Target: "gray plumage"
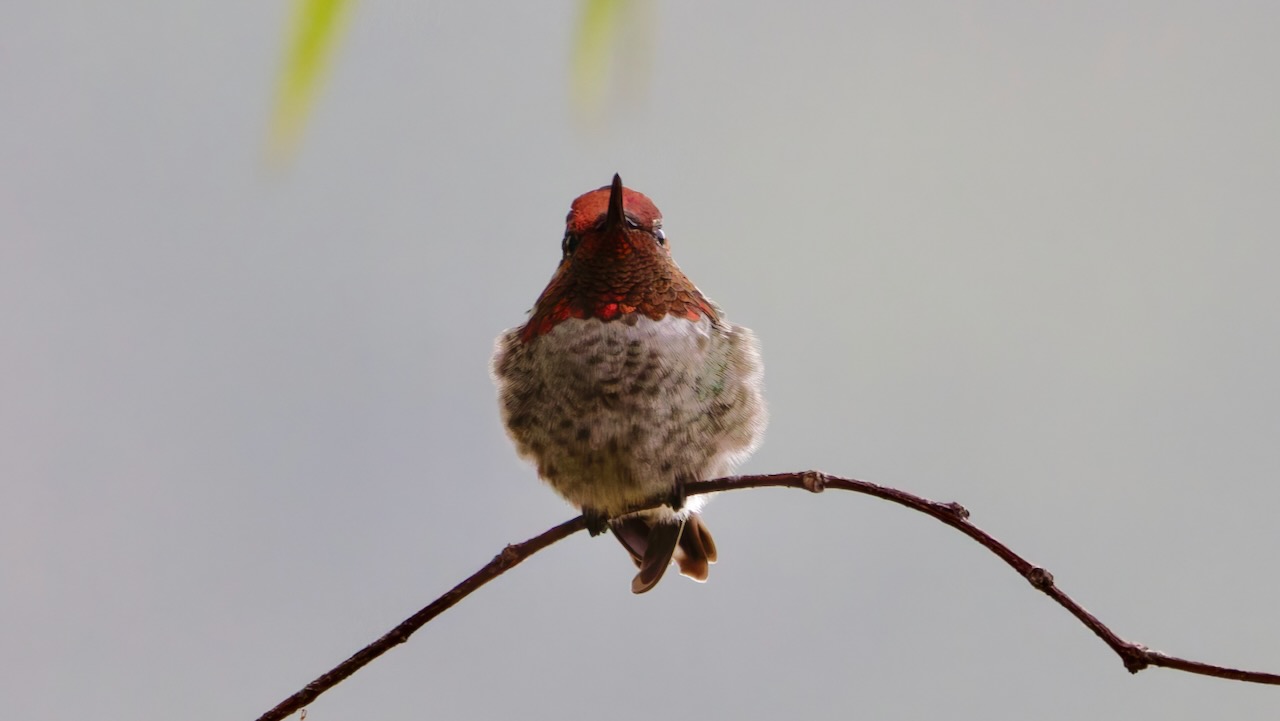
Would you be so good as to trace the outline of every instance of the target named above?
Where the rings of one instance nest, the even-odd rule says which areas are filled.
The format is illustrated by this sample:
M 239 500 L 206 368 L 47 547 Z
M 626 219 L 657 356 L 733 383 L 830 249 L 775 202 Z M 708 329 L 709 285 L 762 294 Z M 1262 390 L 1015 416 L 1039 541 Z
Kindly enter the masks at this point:
M 503 421 L 521 456 L 536 463 L 539 475 L 569 502 L 587 513 L 610 518 L 644 502 L 671 499 L 684 482 L 723 476 L 755 449 L 763 434 L 767 417 L 762 392 L 762 365 L 751 330 L 703 316 L 696 321 L 669 315 L 658 320 L 635 314 L 611 320 L 569 318 L 546 333 L 525 342 L 519 327 L 500 335 L 492 363 Z M 679 511 L 660 507 L 612 524 L 615 534 L 642 569 L 632 587 L 637 593 L 654 587 L 673 556 L 684 574 L 705 581 L 707 564 L 715 561 L 716 549 L 707 529 L 698 521 L 686 528 L 687 519 L 701 508 L 708 496 L 691 496 Z

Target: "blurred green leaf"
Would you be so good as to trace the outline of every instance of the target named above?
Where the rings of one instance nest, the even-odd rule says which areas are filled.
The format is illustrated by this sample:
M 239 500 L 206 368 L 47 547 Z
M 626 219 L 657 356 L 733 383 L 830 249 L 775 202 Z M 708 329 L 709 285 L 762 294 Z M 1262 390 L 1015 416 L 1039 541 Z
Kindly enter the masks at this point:
M 615 75 L 621 75 L 622 99 L 644 98 L 648 78 L 653 31 L 653 3 L 648 0 L 583 0 L 577 35 L 574 42 L 572 66 L 572 94 L 578 117 L 589 119 L 597 118 L 603 108 L 610 82 Z
M 652 4 L 646 0 L 581 0 L 581 18 L 573 49 L 572 73 L 573 97 L 581 118 L 594 118 L 599 115 L 613 69 L 617 66 L 624 70 L 623 84 L 643 86 L 647 82 L 649 50 L 652 38 Z M 307 118 L 352 4 L 352 0 L 294 0 L 294 9 L 288 34 L 287 51 L 280 75 L 270 133 L 269 158 L 278 163 L 287 162 L 294 154 L 301 139 Z M 645 92 L 623 92 L 623 97 L 643 97 Z
M 623 6 L 627 0 L 583 0 L 581 18 L 575 43 L 572 66 L 573 78 L 573 96 L 580 110 L 590 110 L 598 107 L 605 87 L 611 62 L 610 49 L 616 45 L 616 37 Z
M 351 0 L 295 0 L 293 16 L 289 31 L 288 49 L 279 82 L 272 125 L 269 151 L 272 159 L 281 162 L 288 160 L 293 154 L 301 138 L 307 116 L 318 89 L 351 4 Z

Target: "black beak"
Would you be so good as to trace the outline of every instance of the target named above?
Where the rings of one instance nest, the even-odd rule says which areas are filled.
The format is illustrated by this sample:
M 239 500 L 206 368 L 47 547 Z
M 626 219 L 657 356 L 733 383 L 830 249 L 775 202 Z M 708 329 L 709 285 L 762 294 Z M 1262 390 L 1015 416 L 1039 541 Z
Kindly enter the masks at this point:
M 612 182 L 607 213 L 603 228 L 606 232 L 616 228 L 623 227 L 625 218 L 624 214 L 623 191 L 623 185 L 619 174 L 615 174 Z

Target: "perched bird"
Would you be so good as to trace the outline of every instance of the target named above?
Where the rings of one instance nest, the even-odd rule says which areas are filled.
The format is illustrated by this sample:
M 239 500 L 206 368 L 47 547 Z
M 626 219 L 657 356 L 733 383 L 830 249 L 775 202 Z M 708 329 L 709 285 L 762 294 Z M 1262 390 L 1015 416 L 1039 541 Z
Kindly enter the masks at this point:
M 498 391 L 502 419 L 521 456 L 536 463 L 539 476 L 584 514 L 593 536 L 609 528 L 639 566 L 631 590 L 639 594 L 655 587 L 674 557 L 682 574 L 702 582 L 718 556 L 711 536 L 698 514 L 708 495 L 685 497 L 685 483 L 723 476 L 757 447 L 767 422 L 757 341 L 749 329 L 729 323 L 672 261 L 660 213 L 647 196 L 624 187 L 616 174 L 611 184 L 576 198 L 568 215 L 560 264 L 523 325 L 504 332 L 497 340 L 491 368 Z M 628 514 L 630 509 L 659 501 L 665 506 Z

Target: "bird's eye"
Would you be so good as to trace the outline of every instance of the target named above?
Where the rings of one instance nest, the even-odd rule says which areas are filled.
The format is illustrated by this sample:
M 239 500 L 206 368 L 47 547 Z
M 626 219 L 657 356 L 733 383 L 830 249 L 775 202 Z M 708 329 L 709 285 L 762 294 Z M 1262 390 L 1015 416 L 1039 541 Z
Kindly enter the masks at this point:
M 664 246 L 666 245 L 666 237 L 664 231 L 659 227 L 654 229 L 653 233 L 656 238 L 659 245 Z
M 562 251 L 565 256 L 571 255 L 576 249 L 580 240 L 579 236 L 571 232 L 566 232 L 562 242 Z

